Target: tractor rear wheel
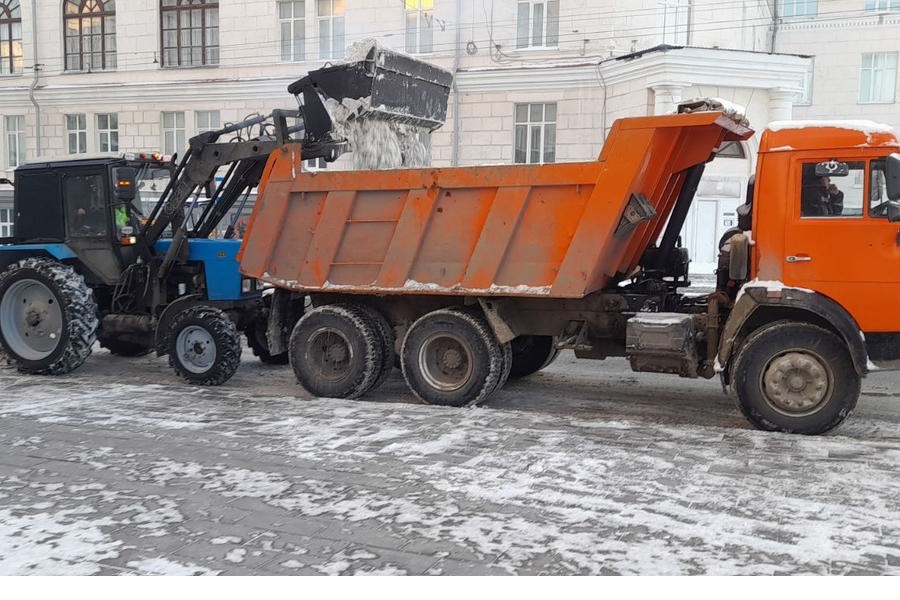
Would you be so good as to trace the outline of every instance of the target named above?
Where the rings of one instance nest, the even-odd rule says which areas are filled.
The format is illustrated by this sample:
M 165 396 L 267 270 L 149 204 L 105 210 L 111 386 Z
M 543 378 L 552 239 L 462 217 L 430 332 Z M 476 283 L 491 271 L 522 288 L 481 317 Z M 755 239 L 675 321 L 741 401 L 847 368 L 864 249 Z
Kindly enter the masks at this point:
M 240 363 L 241 347 L 240 337 L 234 324 L 221 310 L 205 305 L 195 305 L 184 309 L 173 320 L 168 336 L 169 365 L 188 382 L 199 385 L 220 385 L 228 381 L 235 373 Z
M 80 275 L 71 267 L 48 259 L 28 258 L 15 263 L 0 275 L 0 344 L 22 372 L 57 375 L 69 373 L 85 362 L 96 339 L 98 324 L 98 309 L 91 290 Z

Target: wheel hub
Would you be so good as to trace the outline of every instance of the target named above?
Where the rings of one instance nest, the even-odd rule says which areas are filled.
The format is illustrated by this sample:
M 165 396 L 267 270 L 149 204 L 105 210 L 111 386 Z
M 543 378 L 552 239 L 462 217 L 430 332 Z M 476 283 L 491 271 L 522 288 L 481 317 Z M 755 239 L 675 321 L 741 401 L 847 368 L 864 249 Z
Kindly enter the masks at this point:
M 435 334 L 425 341 L 420 347 L 418 359 L 419 369 L 426 382 L 434 388 L 443 391 L 454 391 L 463 387 L 471 379 L 474 367 L 469 351 L 463 341 L 455 336 L 448 334 Z
M 208 331 L 201 327 L 192 325 L 179 332 L 176 342 L 183 365 L 190 373 L 202 374 L 212 367 L 215 362 L 217 353 L 214 339 Z
M 55 351 L 61 338 L 64 324 L 64 317 L 62 309 L 51 289 L 39 281 L 30 279 L 23 279 L 11 285 L 0 300 L 0 327 L 3 331 L 6 341 L 13 353 L 25 360 L 42 360 Z
M 353 354 L 350 343 L 339 330 L 328 327 L 324 327 L 317 330 L 312 334 L 308 346 L 310 350 L 307 359 L 309 363 L 315 370 L 318 376 L 329 381 L 337 381 L 347 376 L 350 370 Z
M 764 374 L 763 381 L 766 397 L 775 409 L 790 413 L 803 413 L 811 411 L 822 403 L 827 397 L 830 391 L 830 380 L 828 371 L 822 362 L 815 356 L 798 352 L 789 352 L 772 360 Z

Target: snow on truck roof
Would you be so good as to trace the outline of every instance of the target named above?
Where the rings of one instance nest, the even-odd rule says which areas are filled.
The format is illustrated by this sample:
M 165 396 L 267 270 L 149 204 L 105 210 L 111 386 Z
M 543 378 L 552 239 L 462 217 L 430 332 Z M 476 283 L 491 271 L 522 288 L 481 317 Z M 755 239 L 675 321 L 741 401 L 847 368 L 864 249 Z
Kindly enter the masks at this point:
M 828 148 L 849 148 L 865 146 L 877 146 L 900 147 L 895 131 L 891 126 L 867 120 L 795 120 L 771 122 L 763 132 L 759 152 L 773 152 L 795 150 L 808 150 Z

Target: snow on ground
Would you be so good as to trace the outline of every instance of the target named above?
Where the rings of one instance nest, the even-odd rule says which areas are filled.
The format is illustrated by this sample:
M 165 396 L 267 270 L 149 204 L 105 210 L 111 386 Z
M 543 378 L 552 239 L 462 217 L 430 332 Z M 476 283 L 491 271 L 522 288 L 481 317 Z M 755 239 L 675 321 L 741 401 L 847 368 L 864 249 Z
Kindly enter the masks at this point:
M 900 407 L 890 375 L 868 378 L 858 412 L 833 434 L 807 438 L 751 430 L 716 383 L 630 373 L 624 361 L 583 362 L 567 354 L 539 376 L 510 384 L 485 407 L 461 410 L 417 405 L 396 373 L 369 402 L 311 398 L 293 382 L 289 368 L 264 367 L 247 357 L 234 381 L 219 388 L 193 388 L 177 381 L 160 358 L 122 359 L 100 351 L 77 372 L 65 377 L 31 377 L 0 368 L 0 442 L 8 449 L 0 461 L 0 574 L 506 574 L 663 574 L 900 573 Z

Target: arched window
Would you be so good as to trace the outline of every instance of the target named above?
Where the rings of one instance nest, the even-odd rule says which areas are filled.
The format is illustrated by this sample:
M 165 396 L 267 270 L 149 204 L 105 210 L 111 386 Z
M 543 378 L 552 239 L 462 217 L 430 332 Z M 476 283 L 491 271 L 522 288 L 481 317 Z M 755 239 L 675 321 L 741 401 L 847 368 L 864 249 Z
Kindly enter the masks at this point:
M 161 24 L 162 67 L 174 67 L 216 65 L 219 63 L 219 29 L 218 14 L 219 2 L 215 0 L 161 0 L 160 5 Z
M 23 60 L 21 24 L 21 9 L 19 0 L 0 1 L 0 74 L 22 73 L 23 69 Z
M 115 0 L 65 0 L 64 6 L 65 69 L 71 71 L 85 71 L 111 69 L 116 67 Z

